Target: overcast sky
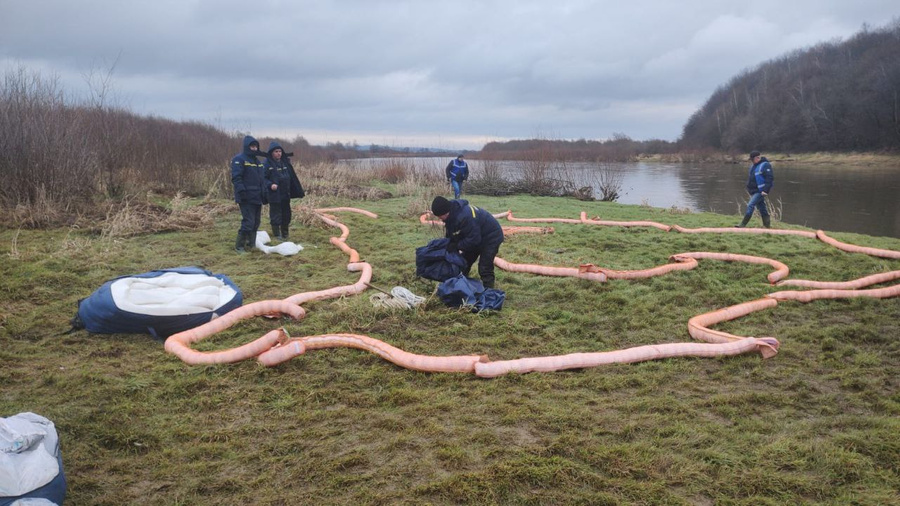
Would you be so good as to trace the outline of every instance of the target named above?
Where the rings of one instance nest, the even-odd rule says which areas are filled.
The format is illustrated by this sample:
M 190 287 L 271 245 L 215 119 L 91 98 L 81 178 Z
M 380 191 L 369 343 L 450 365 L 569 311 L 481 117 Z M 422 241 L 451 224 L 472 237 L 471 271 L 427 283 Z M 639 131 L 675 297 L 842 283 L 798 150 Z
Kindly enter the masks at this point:
M 0 0 L 0 69 L 24 67 L 58 76 L 71 95 L 88 93 L 86 74 L 112 71 L 112 85 L 117 100 L 137 113 L 208 122 L 227 130 L 291 138 L 297 134 L 316 144 L 331 142 L 478 149 L 486 142 L 516 138 L 604 139 L 619 131 L 635 139 L 677 139 L 685 122 L 715 90 L 739 72 L 790 51 L 837 38 L 848 38 L 866 23 L 876 29 L 900 15 L 898 0 L 754 0 L 608 1 L 550 0 L 414 1 L 384 0 L 307 1 L 187 0 Z

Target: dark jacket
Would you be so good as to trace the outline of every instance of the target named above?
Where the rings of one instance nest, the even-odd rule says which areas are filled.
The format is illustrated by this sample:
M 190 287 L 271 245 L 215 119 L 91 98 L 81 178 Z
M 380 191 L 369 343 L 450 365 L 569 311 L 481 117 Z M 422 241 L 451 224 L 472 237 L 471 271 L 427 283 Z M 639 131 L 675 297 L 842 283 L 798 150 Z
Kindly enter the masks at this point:
M 460 182 L 465 181 L 469 175 L 469 170 L 465 161 L 458 158 L 452 160 L 447 166 L 445 170 L 447 181 L 454 180 Z
M 264 183 L 263 164 L 257 160 L 257 156 L 266 156 L 261 151 L 253 152 L 249 147 L 251 143 L 258 142 L 250 135 L 244 137 L 242 152 L 234 157 L 231 162 L 231 177 L 234 189 L 234 200 L 240 204 L 248 204 L 263 205 L 265 197 L 263 187 Z
M 750 166 L 749 175 L 747 186 L 747 190 L 750 195 L 763 192 L 768 194 L 772 188 L 774 180 L 774 176 L 771 164 L 765 157 L 761 157 L 760 162 Z
M 267 158 L 263 165 L 266 194 L 270 203 L 275 203 L 289 200 L 292 198 L 301 198 L 306 195 L 285 150 L 279 143 L 272 141 L 269 146 L 266 154 Z M 282 149 L 283 153 L 281 159 L 277 161 L 272 158 L 272 152 L 276 149 Z M 276 190 L 271 190 L 272 183 L 278 185 Z
M 451 209 L 445 223 L 446 229 L 446 237 L 451 240 L 451 249 L 461 250 L 465 252 L 481 251 L 486 245 L 498 246 L 502 243 L 504 238 L 502 228 L 498 221 L 487 211 L 468 204 L 467 199 L 450 200 Z

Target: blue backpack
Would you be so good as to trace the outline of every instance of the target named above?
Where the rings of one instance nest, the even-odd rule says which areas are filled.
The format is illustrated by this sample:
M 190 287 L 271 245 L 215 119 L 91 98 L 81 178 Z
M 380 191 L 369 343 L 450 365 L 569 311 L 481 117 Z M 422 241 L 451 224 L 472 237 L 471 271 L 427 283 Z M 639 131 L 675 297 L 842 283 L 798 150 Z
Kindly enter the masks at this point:
M 497 289 L 485 289 L 481 281 L 459 274 L 441 283 L 437 289 L 438 297 L 449 307 L 472 306 L 472 312 L 478 312 L 485 310 L 500 310 L 505 300 L 505 292 Z
M 440 282 L 458 275 L 468 266 L 467 261 L 458 253 L 454 251 L 448 251 L 447 247 L 451 243 L 449 238 L 441 238 L 430 241 L 427 245 L 416 248 L 416 276 Z

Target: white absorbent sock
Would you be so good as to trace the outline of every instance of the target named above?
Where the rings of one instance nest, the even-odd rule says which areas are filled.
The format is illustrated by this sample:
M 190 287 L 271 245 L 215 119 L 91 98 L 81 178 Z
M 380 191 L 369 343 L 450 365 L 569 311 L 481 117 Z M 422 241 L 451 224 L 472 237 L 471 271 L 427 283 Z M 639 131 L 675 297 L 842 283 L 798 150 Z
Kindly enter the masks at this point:
M 291 256 L 296 254 L 304 248 L 300 245 L 292 242 L 283 242 L 275 246 L 266 246 L 271 240 L 267 232 L 263 231 L 257 231 L 255 247 L 267 254 L 276 253 L 286 256 Z

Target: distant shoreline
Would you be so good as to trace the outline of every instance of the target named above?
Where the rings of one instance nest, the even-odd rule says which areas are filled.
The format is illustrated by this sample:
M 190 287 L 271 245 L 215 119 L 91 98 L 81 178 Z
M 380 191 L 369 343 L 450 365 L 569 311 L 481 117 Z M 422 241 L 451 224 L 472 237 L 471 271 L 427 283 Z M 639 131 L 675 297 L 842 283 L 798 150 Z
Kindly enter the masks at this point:
M 859 167 L 880 167 L 900 169 L 900 154 L 888 154 L 867 152 L 837 153 L 825 152 L 803 153 L 795 153 L 763 152 L 764 156 L 772 162 L 814 166 L 823 165 L 837 165 Z M 643 161 L 669 163 L 727 163 L 744 164 L 748 162 L 744 154 L 738 155 L 726 153 L 676 153 L 671 154 L 639 155 L 638 161 Z

